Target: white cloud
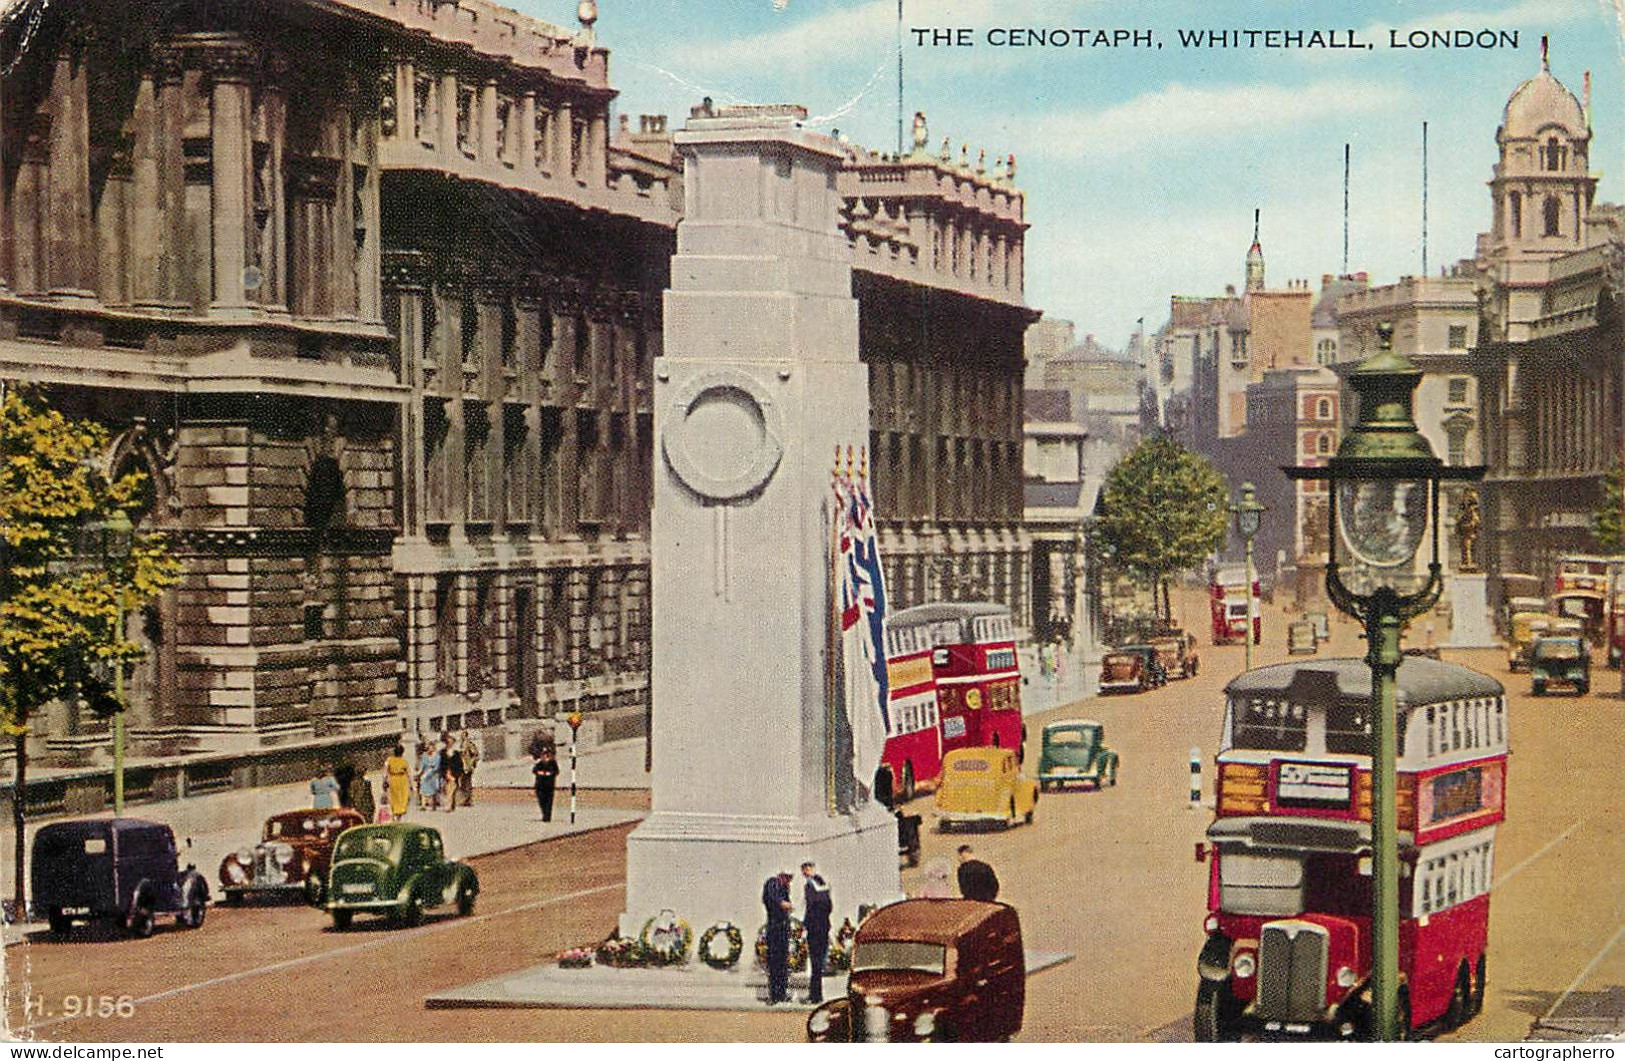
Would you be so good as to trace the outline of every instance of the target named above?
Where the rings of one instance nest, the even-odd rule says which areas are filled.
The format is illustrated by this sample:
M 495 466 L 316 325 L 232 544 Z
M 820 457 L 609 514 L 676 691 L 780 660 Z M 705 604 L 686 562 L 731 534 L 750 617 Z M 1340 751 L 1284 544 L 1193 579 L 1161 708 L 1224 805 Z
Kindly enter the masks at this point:
M 1120 158 L 1184 143 L 1213 145 L 1222 137 L 1239 133 L 1269 133 L 1335 117 L 1354 116 L 1366 119 L 1395 107 L 1407 97 L 1398 84 L 1329 80 L 1298 87 L 1264 84 L 1205 88 L 1175 83 L 1101 110 L 1023 116 L 1014 120 L 1015 131 L 1032 145 L 1027 151 L 1047 156 L 1100 159 Z

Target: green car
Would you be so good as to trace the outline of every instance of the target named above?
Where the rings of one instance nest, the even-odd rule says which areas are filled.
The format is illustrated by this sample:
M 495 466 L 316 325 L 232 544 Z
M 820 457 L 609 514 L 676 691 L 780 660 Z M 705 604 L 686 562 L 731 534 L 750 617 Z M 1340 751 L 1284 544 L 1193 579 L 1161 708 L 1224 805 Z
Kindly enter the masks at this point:
M 1553 685 L 1564 684 L 1572 686 L 1579 695 L 1587 695 L 1590 683 L 1590 662 L 1588 645 L 1583 637 L 1541 637 L 1535 641 L 1530 654 L 1530 668 L 1534 695 L 1541 696 Z
M 333 850 L 325 908 L 331 915 L 335 929 L 346 929 L 357 912 L 386 915 L 395 924 L 414 925 L 421 923 L 425 909 L 454 903 L 459 916 L 473 912 L 479 889 L 477 874 L 468 864 L 446 859 L 438 830 L 415 822 L 356 826 L 342 833 Z
M 1084 719 L 1051 722 L 1042 731 L 1042 750 L 1038 770 L 1038 781 L 1042 790 L 1064 787 L 1068 782 L 1091 783 L 1097 788 L 1116 783 L 1118 755 L 1103 745 L 1103 726 L 1100 722 Z

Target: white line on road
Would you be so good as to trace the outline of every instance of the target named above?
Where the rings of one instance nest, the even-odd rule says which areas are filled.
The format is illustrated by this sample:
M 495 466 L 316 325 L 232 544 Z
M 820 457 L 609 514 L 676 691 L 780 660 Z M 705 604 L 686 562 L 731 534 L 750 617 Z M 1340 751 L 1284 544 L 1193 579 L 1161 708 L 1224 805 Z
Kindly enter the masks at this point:
M 1550 1019 L 1572 993 L 1578 989 L 1595 971 L 1605 957 L 1618 943 L 1625 934 L 1625 924 L 1621 924 L 1614 934 L 1590 962 L 1562 993 L 1536 1024 L 1538 1025 Z
M 625 882 L 616 882 L 493 912 L 449 920 L 405 932 L 389 932 L 379 938 L 314 954 L 306 955 L 160 992 L 134 1000 L 134 1007 L 221 985 L 391 944 L 434 933 L 615 890 L 625 889 Z M 40 1029 L 83 1018 L 63 1016 L 26 1025 L 24 1030 Z
M 1528 866 L 1543 856 L 1550 850 L 1573 833 L 1585 823 L 1586 819 L 1582 819 L 1575 822 L 1563 832 L 1532 854 L 1521 861 L 1492 883 L 1492 891 L 1505 885 L 1509 880 Z

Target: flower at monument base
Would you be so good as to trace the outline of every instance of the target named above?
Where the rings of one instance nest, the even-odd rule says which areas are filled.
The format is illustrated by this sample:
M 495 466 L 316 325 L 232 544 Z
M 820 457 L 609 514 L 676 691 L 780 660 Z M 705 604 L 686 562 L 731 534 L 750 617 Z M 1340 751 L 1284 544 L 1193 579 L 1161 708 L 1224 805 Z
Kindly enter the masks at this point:
M 640 967 L 647 963 L 642 945 L 638 939 L 622 937 L 613 933 L 610 937 L 599 944 L 595 952 L 597 962 L 602 965 L 613 967 Z
M 799 972 L 805 967 L 808 955 L 805 926 L 800 919 L 792 917 L 790 921 L 790 935 L 788 961 L 788 969 L 792 972 Z M 765 923 L 758 932 L 755 949 L 757 963 L 765 968 L 767 961 L 767 927 Z
M 736 965 L 742 953 L 743 943 L 741 930 L 731 922 L 721 921 L 708 928 L 701 936 L 696 949 L 697 955 L 708 965 L 716 969 L 728 969 Z M 719 936 L 723 942 L 720 949 L 718 944 Z
M 592 948 L 578 947 L 562 951 L 557 957 L 557 963 L 560 968 L 587 968 L 593 964 L 594 954 Z
M 672 911 L 668 909 L 660 912 L 646 921 L 640 934 L 639 941 L 646 960 L 652 965 L 674 965 L 684 963 L 687 959 L 689 946 L 693 936 L 690 926 Z

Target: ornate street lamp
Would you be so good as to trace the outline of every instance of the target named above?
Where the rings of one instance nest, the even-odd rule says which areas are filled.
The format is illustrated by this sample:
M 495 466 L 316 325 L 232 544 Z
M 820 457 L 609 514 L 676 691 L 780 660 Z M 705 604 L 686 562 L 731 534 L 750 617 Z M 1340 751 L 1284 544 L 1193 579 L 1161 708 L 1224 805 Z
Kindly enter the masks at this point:
M 1284 467 L 1289 479 L 1330 482 L 1326 584 L 1334 606 L 1365 624 L 1367 660 L 1372 672 L 1372 798 L 1373 942 L 1372 973 L 1373 1037 L 1382 1042 L 1395 1040 L 1398 993 L 1398 855 L 1396 809 L 1396 673 L 1403 659 L 1400 644 L 1402 625 L 1434 606 L 1442 590 L 1438 527 L 1440 480 L 1479 480 L 1484 467 L 1443 466 L 1413 420 L 1413 396 L 1422 372 L 1392 349 L 1392 324 L 1378 326 L 1379 352 L 1350 371 L 1347 382 L 1358 398 L 1359 418 L 1325 467 Z M 1426 578 L 1416 575 L 1414 558 L 1424 539 L 1431 538 Z M 1349 558 L 1349 577 L 1343 577 L 1339 543 Z
M 1253 587 L 1257 579 L 1254 556 L 1254 539 L 1261 528 L 1262 516 L 1268 508 L 1256 500 L 1254 483 L 1244 482 L 1241 487 L 1241 499 L 1229 508 L 1235 519 L 1236 530 L 1245 543 L 1247 619 L 1244 637 L 1245 659 L 1245 668 L 1251 671 L 1253 664 L 1254 634 L 1256 619 Z
M 134 527 L 128 515 L 122 510 L 115 510 L 108 519 L 88 524 L 80 531 L 79 554 L 85 557 L 99 556 L 105 566 L 122 568 L 131 556 L 134 539 Z M 125 709 L 124 678 L 124 661 L 116 658 L 111 660 L 113 697 L 115 701 L 113 716 L 113 803 L 115 816 L 122 816 L 124 809 Z M 120 643 L 126 639 L 126 598 L 121 576 L 115 639 Z

